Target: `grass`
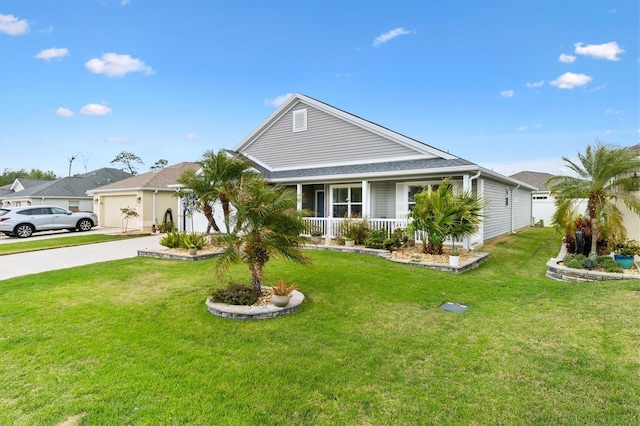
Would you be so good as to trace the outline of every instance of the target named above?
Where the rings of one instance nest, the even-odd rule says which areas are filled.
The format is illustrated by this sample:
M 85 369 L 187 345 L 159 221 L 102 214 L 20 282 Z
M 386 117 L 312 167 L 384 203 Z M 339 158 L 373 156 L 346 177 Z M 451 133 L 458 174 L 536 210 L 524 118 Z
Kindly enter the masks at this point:
M 119 240 L 149 235 L 147 234 L 115 235 L 103 234 L 92 234 L 88 235 L 67 236 L 56 238 L 31 240 L 27 241 L 15 242 L 4 244 L 0 244 L 0 256 L 5 255 L 40 250 L 74 246 Z
M 294 315 L 271 320 L 237 322 L 208 314 L 203 301 L 211 287 L 224 285 L 227 280 L 249 281 L 248 270 L 238 265 L 221 281 L 212 273 L 215 260 L 183 262 L 136 258 L 4 280 L 0 285 L 0 424 L 104 424 L 329 425 L 500 424 L 640 424 L 640 283 L 633 281 L 578 283 L 555 282 L 544 277 L 545 262 L 559 250 L 559 237 L 547 229 L 535 228 L 487 244 L 492 257 L 478 269 L 459 275 L 392 263 L 372 256 L 309 251 L 316 264 L 311 269 L 272 260 L 266 269 L 268 283 L 297 281 L 307 300 Z M 445 301 L 464 303 L 470 308 L 463 315 L 437 309 Z

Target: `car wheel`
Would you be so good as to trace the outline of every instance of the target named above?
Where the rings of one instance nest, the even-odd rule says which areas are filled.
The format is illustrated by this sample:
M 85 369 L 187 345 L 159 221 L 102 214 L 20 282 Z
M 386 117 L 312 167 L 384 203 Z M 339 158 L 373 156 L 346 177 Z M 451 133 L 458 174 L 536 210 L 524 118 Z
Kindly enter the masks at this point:
M 89 231 L 93 227 L 93 223 L 89 220 L 87 219 L 83 219 L 78 222 L 77 227 L 80 231 Z
M 18 224 L 14 229 L 14 235 L 15 235 L 21 238 L 27 238 L 33 235 L 34 229 L 32 225 L 28 224 Z

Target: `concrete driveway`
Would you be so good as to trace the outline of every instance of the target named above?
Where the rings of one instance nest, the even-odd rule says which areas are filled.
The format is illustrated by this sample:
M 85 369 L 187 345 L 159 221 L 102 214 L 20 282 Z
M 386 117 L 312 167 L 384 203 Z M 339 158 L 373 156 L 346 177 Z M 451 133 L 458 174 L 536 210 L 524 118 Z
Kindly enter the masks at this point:
M 0 256 L 0 280 L 31 274 L 74 267 L 88 264 L 128 258 L 137 257 L 138 250 L 161 250 L 166 248 L 159 244 L 160 234 L 155 234 L 150 236 L 133 238 L 124 240 L 45 250 L 16 254 Z M 11 238 L 10 240 L 25 241 L 25 239 Z M 78 235 L 78 233 L 67 233 L 67 235 Z M 51 237 L 61 237 L 62 233 Z

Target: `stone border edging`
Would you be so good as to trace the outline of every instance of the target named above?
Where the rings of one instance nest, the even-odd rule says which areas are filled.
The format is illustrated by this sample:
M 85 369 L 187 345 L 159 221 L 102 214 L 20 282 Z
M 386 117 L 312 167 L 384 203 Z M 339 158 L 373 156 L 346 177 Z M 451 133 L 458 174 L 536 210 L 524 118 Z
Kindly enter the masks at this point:
M 268 319 L 291 314 L 297 310 L 303 302 L 305 297 L 304 294 L 295 289 L 291 294 L 291 298 L 288 304 L 284 307 L 278 307 L 272 304 L 260 306 L 234 305 L 230 305 L 223 303 L 219 303 L 211 302 L 210 297 L 205 301 L 208 311 L 214 315 L 224 318 L 243 320 L 251 320 Z
M 546 264 L 546 271 L 545 276 L 556 281 L 571 282 L 588 282 L 612 280 L 640 279 L 640 275 L 636 275 L 620 273 L 616 273 L 595 271 L 571 268 L 557 264 L 563 261 L 567 252 L 565 245 L 561 244 L 560 252 L 556 258 L 551 258 Z M 636 261 L 636 266 L 639 270 L 638 265 Z
M 477 252 L 473 257 L 465 261 L 461 261 L 458 267 L 440 263 L 426 262 L 419 262 L 411 260 L 394 259 L 387 250 L 373 249 L 358 247 L 352 248 L 340 246 L 312 245 L 304 245 L 303 248 L 311 250 L 326 251 L 332 251 L 346 253 L 366 254 L 380 257 L 398 263 L 415 266 L 457 274 L 465 272 L 476 268 L 490 258 L 488 253 Z

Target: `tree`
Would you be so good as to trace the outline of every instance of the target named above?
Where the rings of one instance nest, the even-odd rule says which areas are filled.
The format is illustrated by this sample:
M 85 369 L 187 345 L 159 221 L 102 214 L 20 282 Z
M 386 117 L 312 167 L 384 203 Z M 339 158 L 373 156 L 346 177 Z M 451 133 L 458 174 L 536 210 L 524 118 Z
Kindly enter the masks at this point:
M 127 171 L 133 175 L 137 175 L 137 170 L 134 164 L 139 164 L 143 165 L 144 164 L 140 158 L 136 155 L 130 152 L 123 151 L 116 156 L 111 162 L 111 164 L 118 163 L 123 164 L 121 170 Z
M 483 200 L 472 192 L 466 192 L 459 194 L 454 194 L 453 188 L 449 179 L 444 179 L 435 190 L 429 187 L 414 196 L 415 206 L 408 216 L 410 220 L 408 228 L 411 232 L 423 232 L 423 252 L 430 254 L 443 254 L 443 244 L 447 237 L 451 237 L 454 245 L 457 240 L 471 234 L 476 231 L 482 217 Z
M 549 179 L 551 193 L 556 197 L 556 211 L 551 221 L 556 225 L 566 222 L 568 214 L 576 200 L 587 199 L 587 212 L 591 227 L 591 250 L 589 256 L 594 259 L 597 255 L 597 241 L 602 238 L 610 238 L 619 242 L 626 238 L 626 230 L 623 225 L 622 213 L 616 204 L 619 200 L 635 213 L 640 215 L 640 201 L 636 191 L 640 188 L 639 184 L 640 160 L 637 154 L 626 148 L 621 148 L 596 141 L 595 146 L 588 145 L 584 154 L 578 153 L 578 162 L 562 157 L 567 167 L 578 176 L 556 176 Z
M 275 255 L 305 265 L 311 265 L 311 259 L 302 251 L 301 244 L 307 240 L 302 234 L 305 230 L 304 218 L 308 212 L 297 209 L 297 193 L 289 188 L 268 185 L 260 176 L 248 174 L 243 176 L 237 190 L 227 194 L 228 200 L 235 209 L 235 224 L 230 232 L 218 234 L 215 239 L 224 249 L 216 264 L 217 272 L 221 273 L 234 263 L 241 262 L 245 263 L 251 272 L 253 290 L 260 295 L 263 282 L 263 269 L 268 260 Z
M 184 186 L 185 190 L 180 191 L 179 195 L 183 196 L 188 192 L 193 192 L 198 198 L 198 210 L 202 211 L 208 221 L 207 233 L 211 226 L 217 233 L 222 230 L 213 217 L 213 205 L 219 200 L 223 213 L 223 218 L 226 232 L 230 231 L 230 212 L 229 194 L 237 190 L 243 176 L 255 173 L 250 170 L 251 163 L 243 157 L 233 157 L 221 149 L 218 153 L 208 150 L 203 155 L 202 159 L 198 162 L 201 167 L 202 172 L 198 175 L 194 169 L 187 169 L 176 181 Z
M 6 168 L 0 176 L 0 186 L 2 186 L 14 182 L 16 178 L 20 178 L 40 180 L 54 180 L 58 179 L 58 178 L 53 171 L 44 172 L 39 169 L 32 169 L 29 171 L 22 169 L 16 171 Z
M 161 169 L 167 166 L 168 164 L 168 160 L 164 159 L 161 159 L 157 161 L 150 168 L 150 170 Z

